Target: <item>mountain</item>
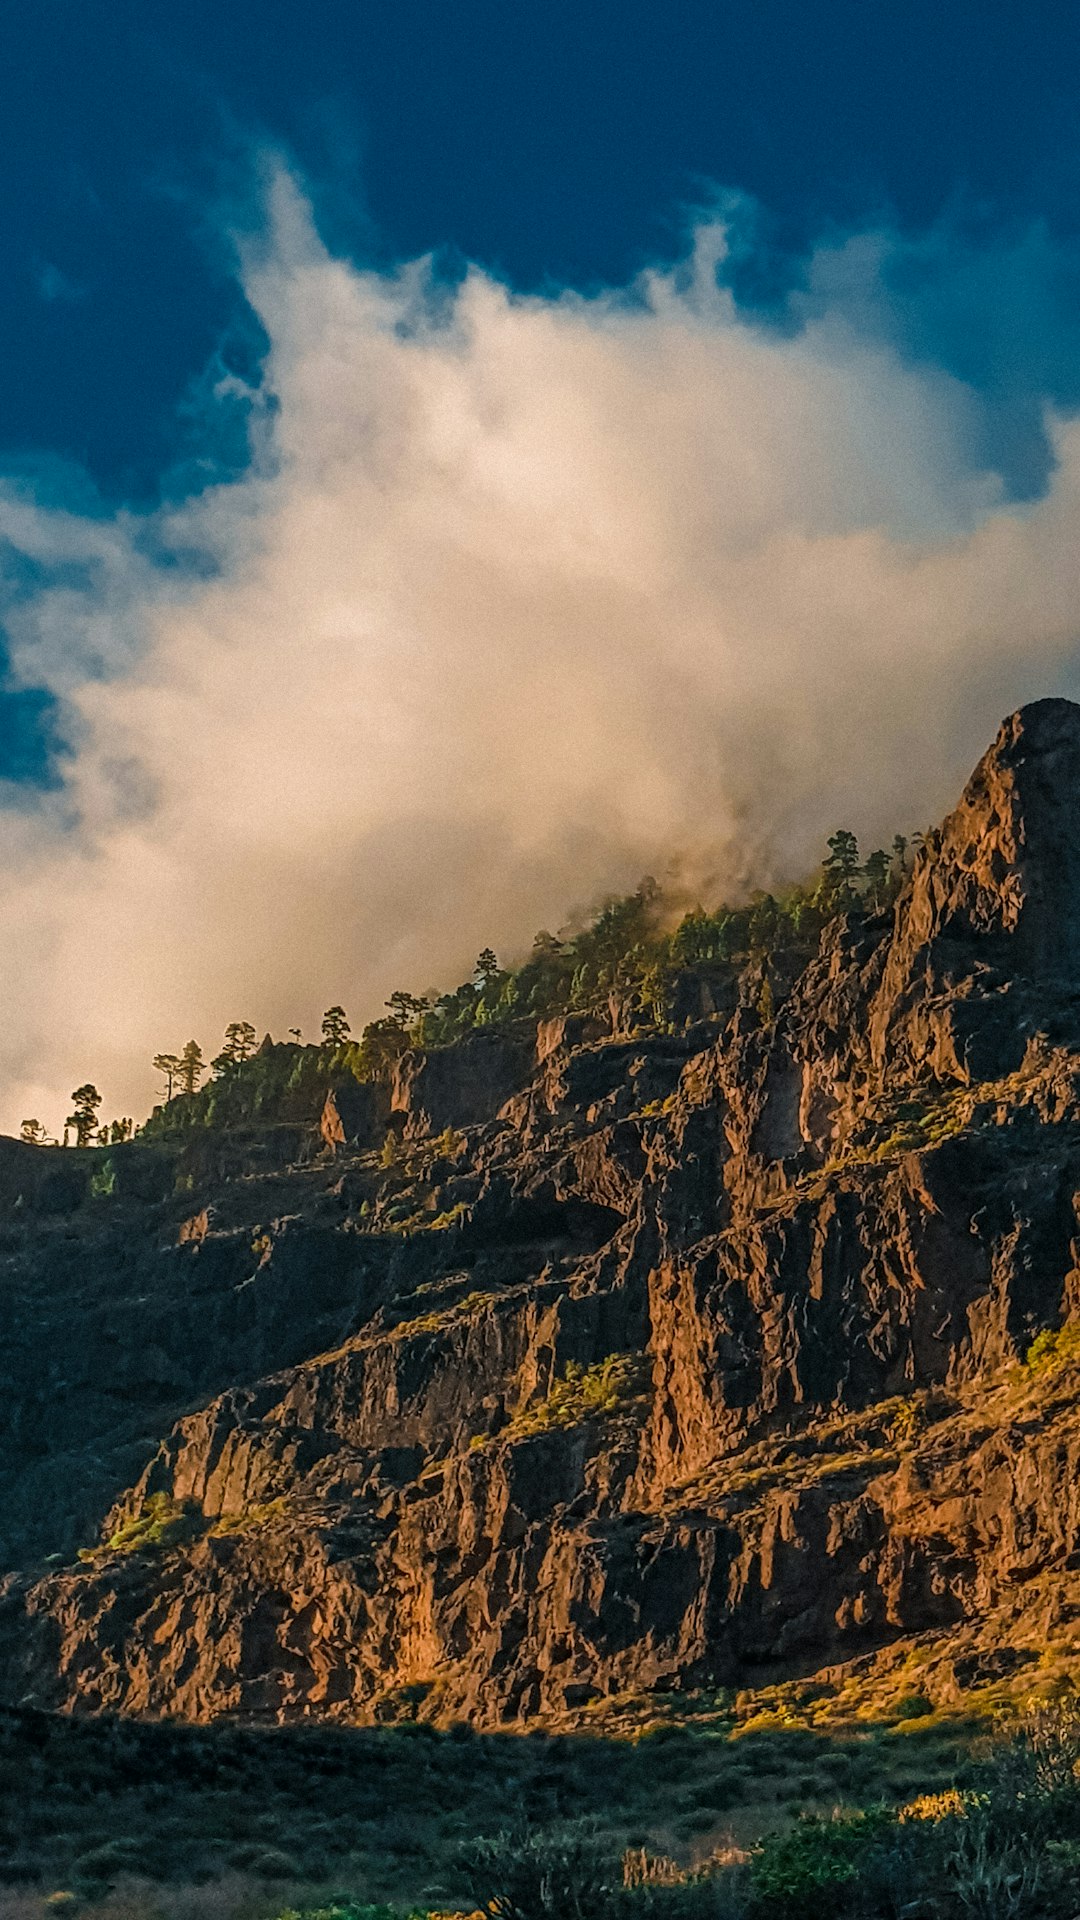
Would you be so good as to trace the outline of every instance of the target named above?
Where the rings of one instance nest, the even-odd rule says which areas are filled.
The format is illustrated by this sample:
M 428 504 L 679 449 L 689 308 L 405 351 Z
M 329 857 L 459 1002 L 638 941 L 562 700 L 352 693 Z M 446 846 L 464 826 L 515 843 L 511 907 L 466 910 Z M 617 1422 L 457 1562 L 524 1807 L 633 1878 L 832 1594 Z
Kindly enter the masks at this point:
M 836 916 L 801 972 L 745 970 L 727 1005 L 687 974 L 683 1016 L 662 1030 L 620 1003 L 404 1055 L 386 1092 L 343 1079 L 319 1088 L 320 1118 L 136 1140 L 97 1156 L 0 1141 L 0 1285 L 3 1294 L 0 1643 L 9 1700 L 76 1712 L 270 1720 L 470 1720 L 480 1726 L 617 1722 L 648 1698 L 724 1689 L 819 1700 L 822 1716 L 872 1700 L 971 1704 L 1070 1675 L 1080 1634 L 1080 706 L 1046 699 L 1008 718 L 942 827 L 927 837 L 891 911 Z

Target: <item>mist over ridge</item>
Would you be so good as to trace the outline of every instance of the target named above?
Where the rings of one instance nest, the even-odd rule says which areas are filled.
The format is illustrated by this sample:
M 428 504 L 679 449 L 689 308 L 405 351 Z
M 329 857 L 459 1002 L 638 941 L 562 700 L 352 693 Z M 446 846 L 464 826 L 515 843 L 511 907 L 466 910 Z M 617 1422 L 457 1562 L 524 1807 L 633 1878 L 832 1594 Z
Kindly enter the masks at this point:
M 390 277 L 363 272 L 324 251 L 296 182 L 277 172 L 264 233 L 242 248 L 244 287 L 272 342 L 247 475 L 147 520 L 74 511 L 13 484 L 0 491 L 0 533 L 19 562 L 6 618 L 17 674 L 59 696 L 67 752 L 58 789 L 8 809 L 0 858 L 0 979 L 8 1012 L 0 1052 L 0 1127 L 11 1132 L 31 1112 L 56 1127 L 72 1086 L 92 1074 L 111 1112 L 145 1112 L 153 1095 L 150 1056 L 195 1034 L 209 1046 L 231 1018 L 314 1034 L 322 1007 L 343 1000 L 356 1024 L 376 1014 L 391 988 L 451 985 L 485 943 L 512 960 L 540 928 L 676 862 L 690 888 L 767 884 L 807 872 L 836 825 L 851 825 L 866 845 L 940 816 L 1004 712 L 1041 693 L 1078 690 L 1073 658 L 1080 569 L 1080 426 L 1050 421 L 1056 468 L 1040 499 L 1012 503 L 982 461 L 969 393 L 934 367 L 909 361 L 877 325 L 860 328 L 824 266 L 797 331 L 767 331 L 742 315 L 714 272 L 724 235 L 705 224 L 684 267 L 619 294 L 521 299 L 478 271 L 449 293 L 421 262 Z M 885 289 L 869 279 L 865 306 L 879 312 Z

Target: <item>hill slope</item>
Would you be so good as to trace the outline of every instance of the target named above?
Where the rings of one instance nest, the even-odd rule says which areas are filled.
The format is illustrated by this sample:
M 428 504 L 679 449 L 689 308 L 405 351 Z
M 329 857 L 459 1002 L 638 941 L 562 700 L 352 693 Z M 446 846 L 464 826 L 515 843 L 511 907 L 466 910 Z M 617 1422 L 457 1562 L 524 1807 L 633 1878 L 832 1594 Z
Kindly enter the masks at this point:
M 745 983 L 739 1005 L 661 1031 L 579 1015 L 402 1059 L 393 1085 L 397 1152 L 376 1153 L 388 1116 L 340 1090 L 322 1121 L 191 1142 L 137 1141 L 116 1150 L 110 1191 L 93 1192 L 55 1152 L 2 1142 L 0 1253 L 5 1312 L 0 1627 L 10 1697 L 45 1706 L 209 1718 L 467 1718 L 488 1726 L 625 1711 L 654 1690 L 813 1685 L 822 1703 L 921 1689 L 940 1702 L 1069 1670 L 1076 1627 L 1080 1435 L 1072 1319 L 1080 1299 L 1080 707 L 1044 700 L 1008 719 L 888 914 L 835 918 L 795 982 Z

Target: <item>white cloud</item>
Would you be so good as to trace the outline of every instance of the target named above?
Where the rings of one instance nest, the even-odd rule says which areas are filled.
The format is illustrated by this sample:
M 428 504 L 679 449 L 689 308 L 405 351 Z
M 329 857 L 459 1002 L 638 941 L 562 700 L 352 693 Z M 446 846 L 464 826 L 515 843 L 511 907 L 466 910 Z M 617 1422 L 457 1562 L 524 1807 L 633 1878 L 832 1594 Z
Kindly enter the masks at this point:
M 974 459 L 973 397 L 937 369 L 905 365 L 897 347 L 820 296 L 801 330 L 787 336 L 749 325 L 711 271 L 721 235 L 705 227 L 688 266 L 619 295 L 521 299 L 476 272 L 452 295 L 435 288 L 423 263 L 383 278 L 326 256 L 294 183 L 277 176 L 267 236 L 244 257 L 245 287 L 272 341 L 258 456 L 249 474 L 155 521 L 83 517 L 0 491 L 0 531 L 39 571 L 9 617 L 17 671 L 60 694 L 72 748 L 65 787 L 33 813 L 9 813 L 0 854 L 0 1125 L 63 1120 L 69 1089 L 91 1075 L 111 1112 L 144 1112 L 153 1093 L 149 1056 L 195 1036 L 212 1048 L 229 1018 L 282 1032 L 341 999 L 358 1024 L 398 985 L 451 984 L 487 942 L 510 956 L 542 925 L 676 857 L 705 874 L 769 877 L 803 869 L 841 821 L 871 840 L 938 814 L 1008 707 L 1071 683 L 1080 593 L 1080 426 L 1052 423 L 1058 466 L 1044 498 L 1016 507 Z M 202 575 L 160 562 L 170 547 L 212 556 Z

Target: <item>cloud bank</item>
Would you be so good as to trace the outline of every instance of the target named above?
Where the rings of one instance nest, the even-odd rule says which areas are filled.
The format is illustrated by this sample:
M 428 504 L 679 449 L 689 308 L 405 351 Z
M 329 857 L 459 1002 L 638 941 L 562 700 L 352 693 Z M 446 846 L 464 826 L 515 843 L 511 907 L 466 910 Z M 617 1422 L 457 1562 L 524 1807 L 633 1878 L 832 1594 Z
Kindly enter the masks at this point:
M 110 1113 L 145 1113 L 154 1092 L 149 1057 L 195 1036 L 212 1051 L 228 1019 L 315 1033 L 322 1008 L 342 1000 L 358 1026 L 394 988 L 452 984 L 484 943 L 513 958 L 543 926 L 674 862 L 701 887 L 775 880 L 805 870 L 838 823 L 870 843 L 939 814 L 1005 710 L 1044 692 L 1080 690 L 1080 423 L 1048 419 L 1054 470 L 1039 498 L 1016 503 L 986 460 L 976 398 L 962 382 L 905 352 L 882 322 L 881 249 L 823 259 L 797 326 L 768 329 L 747 319 L 717 276 L 724 229 L 706 222 L 682 266 L 597 297 L 518 298 L 478 270 L 448 291 L 422 262 L 385 277 L 328 256 L 295 182 L 277 173 L 263 237 L 241 249 L 242 283 L 271 341 L 247 474 L 151 518 L 59 507 L 12 483 L 0 488 L 0 541 L 8 557 L 7 633 L 15 674 L 57 695 L 68 751 L 57 790 L 0 815 L 0 1129 L 31 1115 L 61 1124 L 72 1086 L 93 1077 Z

